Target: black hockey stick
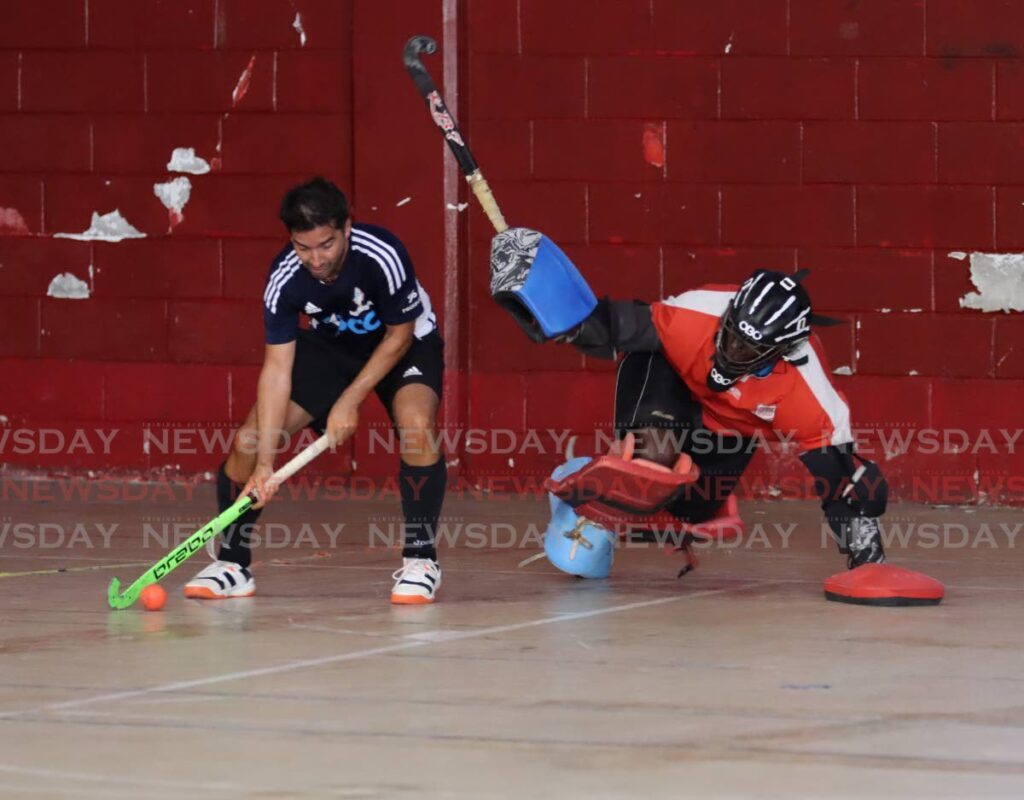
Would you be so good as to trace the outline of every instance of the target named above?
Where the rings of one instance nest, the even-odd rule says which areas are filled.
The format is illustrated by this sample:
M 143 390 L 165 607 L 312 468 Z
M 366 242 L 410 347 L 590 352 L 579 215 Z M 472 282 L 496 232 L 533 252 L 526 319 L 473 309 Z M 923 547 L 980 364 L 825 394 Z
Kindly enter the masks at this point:
M 405 45 L 403 59 L 405 66 L 426 104 L 435 123 L 441 131 L 477 199 L 498 233 L 505 231 L 508 227 L 488 185 L 468 146 L 461 135 L 454 117 L 450 112 L 421 60 L 421 54 L 434 54 L 438 48 L 436 42 L 428 36 L 413 36 Z

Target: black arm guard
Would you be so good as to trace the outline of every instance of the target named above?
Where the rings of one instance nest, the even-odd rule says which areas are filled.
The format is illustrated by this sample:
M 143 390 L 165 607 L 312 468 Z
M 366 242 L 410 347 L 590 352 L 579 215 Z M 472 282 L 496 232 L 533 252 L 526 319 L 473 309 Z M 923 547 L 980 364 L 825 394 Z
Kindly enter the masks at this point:
M 650 305 L 642 302 L 611 300 L 606 297 L 599 301 L 597 307 L 579 326 L 568 333 L 562 341 L 568 342 L 588 356 L 613 360 L 622 352 L 658 352 L 662 347 L 653 323 Z
M 850 533 L 850 523 L 854 518 L 863 517 L 877 518 L 885 513 L 888 496 L 888 485 L 878 466 L 854 453 L 852 444 L 829 446 L 802 454 L 800 459 L 815 478 L 815 489 L 820 499 L 823 512 L 842 550 L 848 546 L 846 540 Z

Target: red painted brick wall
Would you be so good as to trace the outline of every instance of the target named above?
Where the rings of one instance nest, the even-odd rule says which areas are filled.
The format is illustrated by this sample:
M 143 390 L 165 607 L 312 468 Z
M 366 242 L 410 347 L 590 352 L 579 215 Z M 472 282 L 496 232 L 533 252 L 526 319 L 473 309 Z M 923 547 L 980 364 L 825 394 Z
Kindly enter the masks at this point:
M 401 48 L 411 29 L 438 30 L 442 11 L 409 1 L 388 6 L 352 0 L 45 0 L 13 3 L 0 27 L 0 209 L 0 382 L 0 430 L 54 430 L 69 439 L 77 428 L 119 430 L 110 452 L 46 452 L 6 439 L 1 461 L 13 466 L 199 472 L 213 470 L 220 458 L 188 443 L 172 452 L 142 445 L 144 430 L 228 428 L 244 416 L 252 402 L 262 350 L 261 294 L 269 262 L 285 239 L 275 212 L 284 189 L 314 174 L 324 174 L 346 188 L 358 217 L 393 227 L 405 239 L 442 314 L 441 147 L 400 64 Z M 171 230 L 168 212 L 154 194 L 154 184 L 178 177 L 166 169 L 173 149 L 190 146 L 214 168 L 209 174 L 187 176 L 192 186 L 183 221 Z M 92 214 L 116 210 L 147 237 L 112 243 L 55 238 L 56 233 L 80 233 L 89 227 Z M 86 301 L 46 297 L 50 280 L 67 271 L 91 285 Z M 361 441 L 323 466 L 347 471 Z M 298 14 L 306 40 L 294 26 Z M 370 422 L 384 417 L 371 408 Z
M 511 223 L 538 227 L 562 243 L 600 294 L 653 299 L 711 281 L 737 281 L 756 267 L 812 268 L 808 284 L 819 310 L 847 318 L 851 325 L 823 333 L 832 365 L 853 372 L 835 379 L 851 400 L 856 426 L 883 431 L 864 436 L 903 496 L 1021 501 L 1023 487 L 1009 488 L 1007 479 L 1024 474 L 1024 457 L 1019 452 L 911 453 L 887 458 L 876 444 L 888 431 L 948 427 L 977 433 L 980 427 L 1017 429 L 1021 423 L 1024 334 L 1020 316 L 961 310 L 957 299 L 971 289 L 968 263 L 948 258 L 950 250 L 1000 252 L 1021 247 L 1024 95 L 1024 6 L 1011 0 L 663 0 L 586 4 L 570 0 L 492 0 L 467 4 L 470 138 Z M 517 419 L 522 425 L 587 427 L 586 419 L 609 419 L 614 372 L 563 349 L 529 345 L 505 317 L 491 314 L 484 271 L 489 230 L 481 214 L 471 216 L 471 424 Z M 754 468 L 767 487 L 802 470 L 792 461 L 759 458 Z M 548 470 L 555 459 L 527 454 L 515 468 Z M 487 467 L 508 469 L 497 457 Z
M 963 311 L 957 299 L 971 289 L 966 262 L 948 259 L 949 250 L 1005 251 L 1023 247 L 1024 8 L 1011 0 L 642 0 L 460 0 L 452 3 L 459 49 L 459 118 L 510 222 L 544 229 L 577 261 L 599 293 L 653 299 L 709 281 L 737 280 L 756 267 L 813 268 L 808 283 L 820 310 L 847 317 L 851 325 L 825 333 L 830 360 L 853 373 L 836 379 L 853 403 L 855 422 L 865 427 L 1017 427 L 1024 398 L 1024 329 L 1019 316 Z M 261 346 L 258 298 L 268 260 L 282 240 L 274 212 L 283 189 L 312 173 L 324 173 L 349 189 L 358 216 L 394 228 L 410 247 L 425 286 L 462 336 L 452 361 L 448 423 L 464 427 L 591 429 L 610 418 L 614 371 L 567 348 L 531 345 L 488 299 L 486 266 L 490 229 L 477 207 L 459 216 L 461 248 L 451 297 L 445 295 L 443 147 L 399 63 L 401 46 L 412 33 L 442 34 L 442 2 L 329 0 L 38 0 L 13 3 L 0 30 L 0 335 L 0 414 L 12 428 L 121 427 L 125 432 L 109 455 L 2 455 L 7 464 L 50 467 L 210 470 L 215 462 L 201 454 L 169 458 L 140 449 L 144 427 L 192 422 L 224 426 L 239 421 L 252 399 Z M 884 463 L 899 488 L 920 497 L 914 477 L 954 478 L 944 497 L 1014 499 L 1004 479 L 1024 472 L 1024 456 L 1003 452 L 897 456 Z M 172 178 L 165 165 L 174 147 L 190 147 L 218 168 L 194 177 L 182 224 L 172 228 L 152 185 Z M 470 476 L 547 471 L 559 457 L 529 453 L 463 454 L 460 465 Z M 147 238 L 116 243 L 79 242 L 53 236 L 87 229 L 91 214 L 117 209 Z M 46 287 L 62 271 L 92 283 L 88 301 L 46 298 Z M 361 438 L 332 468 L 386 469 Z M 769 484 L 794 471 L 792 462 L 758 461 Z M 248 92 L 233 103 L 239 78 L 252 63 Z M 304 46 L 292 24 L 298 12 L 308 38 Z M 440 84 L 441 59 L 430 63 Z

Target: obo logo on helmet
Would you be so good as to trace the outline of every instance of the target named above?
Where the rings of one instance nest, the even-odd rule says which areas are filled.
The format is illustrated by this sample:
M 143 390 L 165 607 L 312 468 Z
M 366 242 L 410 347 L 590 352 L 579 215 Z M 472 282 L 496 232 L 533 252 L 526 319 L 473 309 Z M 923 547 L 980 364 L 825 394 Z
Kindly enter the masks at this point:
M 742 319 L 739 323 L 739 330 L 743 333 L 756 341 L 760 341 L 763 337 L 763 334 L 755 328 L 748 322 Z

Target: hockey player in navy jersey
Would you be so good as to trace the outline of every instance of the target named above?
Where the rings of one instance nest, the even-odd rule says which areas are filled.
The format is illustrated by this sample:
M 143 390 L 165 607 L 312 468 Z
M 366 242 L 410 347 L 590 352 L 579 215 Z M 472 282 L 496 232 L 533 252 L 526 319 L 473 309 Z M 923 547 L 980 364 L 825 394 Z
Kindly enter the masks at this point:
M 442 391 L 443 345 L 429 298 L 417 279 L 409 256 L 400 239 L 384 228 L 352 221 L 346 196 L 333 183 L 318 177 L 288 191 L 282 202 L 279 216 L 291 238 L 271 264 L 263 297 L 265 353 L 254 407 L 234 437 L 233 448 L 216 475 L 219 510 L 227 509 L 243 491 L 256 490 L 262 500 L 224 533 L 217 560 L 198 573 L 185 587 L 186 597 L 215 599 L 251 596 L 255 590 L 248 537 L 263 507 L 278 488 L 269 480 L 283 431 L 291 435 L 309 425 L 326 431 L 336 447 L 351 437 L 358 427 L 361 405 L 375 391 L 400 434 L 401 456 L 398 468 L 405 533 L 402 567 L 395 573 L 391 601 L 398 604 L 432 603 L 441 582 L 434 537 L 446 486 L 446 466 L 437 449 L 436 416 Z M 301 315 L 309 317 L 309 330 L 299 328 Z M 246 447 L 246 441 L 258 441 L 258 448 Z

